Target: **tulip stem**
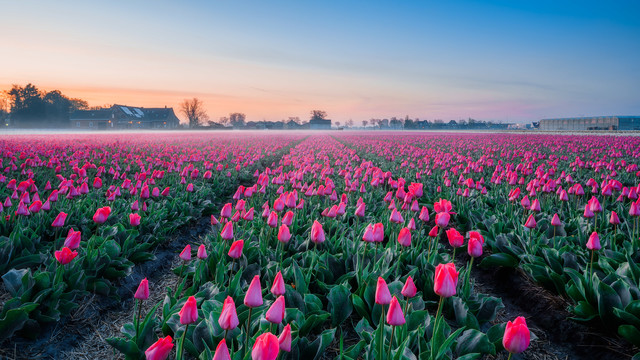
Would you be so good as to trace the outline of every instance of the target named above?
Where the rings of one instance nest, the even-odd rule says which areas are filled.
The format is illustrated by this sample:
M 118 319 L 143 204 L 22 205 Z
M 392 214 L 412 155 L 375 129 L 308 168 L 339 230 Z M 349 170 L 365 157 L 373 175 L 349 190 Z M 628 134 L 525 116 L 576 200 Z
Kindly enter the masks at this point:
M 232 261 L 231 267 L 229 273 L 229 290 L 231 290 L 230 288 L 232 280 L 232 276 L 233 268 L 235 264 L 235 258 L 233 258 Z
M 591 283 L 592 279 L 593 270 L 593 266 L 594 250 L 591 250 L 590 270 L 589 277 L 589 283 Z
M 392 332 L 391 334 L 389 346 L 387 355 L 387 359 L 391 359 L 391 350 L 393 343 L 394 334 L 395 330 L 395 326 L 392 326 Z
M 439 317 L 441 313 L 443 298 L 441 295 L 440 298 L 436 315 L 434 322 L 434 328 L 432 337 L 431 342 L 432 342 L 431 347 L 431 355 L 430 359 L 434 359 L 433 351 L 434 353 L 435 343 L 435 337 L 437 330 Z
M 177 357 L 177 360 L 181 360 L 182 359 L 184 343 L 186 336 L 187 331 L 189 326 L 187 323 L 184 331 L 182 335 L 180 343 L 176 353 Z
M 245 339 L 246 344 L 245 347 L 245 355 L 248 347 L 250 335 L 250 326 L 252 310 L 252 307 L 250 307 L 249 310 L 249 315 L 247 321 Z
M 139 299 L 136 299 L 136 303 L 135 305 L 137 308 L 137 315 L 135 325 L 136 323 L 136 334 L 135 341 L 137 345 L 139 334 L 139 328 L 142 305 Z
M 514 353 L 509 353 L 509 356 L 507 360 L 510 360 L 513 354 Z
M 379 348 L 379 358 L 382 360 L 384 359 L 384 354 L 383 350 L 384 340 L 383 341 L 384 335 L 384 305 L 381 304 L 381 316 L 379 324 L 379 333 L 380 331 L 379 340 L 380 341 Z

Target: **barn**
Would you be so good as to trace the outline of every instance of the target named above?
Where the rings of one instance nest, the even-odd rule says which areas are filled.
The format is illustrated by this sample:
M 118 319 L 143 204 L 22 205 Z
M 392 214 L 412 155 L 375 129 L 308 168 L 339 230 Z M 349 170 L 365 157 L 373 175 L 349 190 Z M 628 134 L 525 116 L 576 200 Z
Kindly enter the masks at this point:
M 571 131 L 594 130 L 640 130 L 640 116 L 599 116 L 595 117 L 579 117 L 542 119 L 539 126 L 540 130 L 553 131 Z

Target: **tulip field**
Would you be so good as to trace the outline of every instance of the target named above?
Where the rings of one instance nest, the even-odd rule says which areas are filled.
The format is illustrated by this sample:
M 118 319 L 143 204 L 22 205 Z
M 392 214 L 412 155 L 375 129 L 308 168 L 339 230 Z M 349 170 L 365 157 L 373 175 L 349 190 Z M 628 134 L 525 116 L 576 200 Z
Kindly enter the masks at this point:
M 73 324 L 89 301 L 98 305 L 97 317 L 120 311 L 128 316 L 116 324 L 117 333 L 99 335 L 109 354 L 87 354 L 81 358 L 242 360 L 320 359 L 640 359 L 640 137 L 406 132 L 200 132 L 15 135 L 0 137 L 0 358 L 79 358 L 59 348 L 80 346 L 89 333 Z

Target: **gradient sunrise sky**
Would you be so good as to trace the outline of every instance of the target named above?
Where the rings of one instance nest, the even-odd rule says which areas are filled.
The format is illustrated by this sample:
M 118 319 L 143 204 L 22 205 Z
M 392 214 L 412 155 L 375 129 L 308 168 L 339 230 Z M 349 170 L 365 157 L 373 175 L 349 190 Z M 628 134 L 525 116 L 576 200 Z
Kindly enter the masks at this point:
M 3 1 L 0 12 L 0 90 L 8 90 L 11 85 L 32 83 L 44 90 L 60 89 L 65 95 L 86 99 L 91 105 L 120 104 L 150 107 L 172 106 L 176 109 L 184 98 L 198 97 L 203 100 L 212 120 L 233 112 L 244 112 L 249 120 L 281 120 L 293 115 L 308 119 L 310 109 L 324 109 L 335 122 L 407 115 L 424 119 L 457 119 L 471 117 L 484 120 L 525 122 L 547 117 L 640 114 L 640 1 L 371 1 L 27 1 Z

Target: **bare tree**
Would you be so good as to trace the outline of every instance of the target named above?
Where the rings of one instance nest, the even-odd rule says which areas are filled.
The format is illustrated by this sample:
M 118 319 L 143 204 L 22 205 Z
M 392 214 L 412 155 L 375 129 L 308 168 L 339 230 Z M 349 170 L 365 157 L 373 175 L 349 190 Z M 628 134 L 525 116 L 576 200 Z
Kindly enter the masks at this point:
M 243 113 L 231 113 L 229 116 L 231 125 L 235 128 L 240 128 L 244 127 L 245 123 L 246 115 Z
M 220 117 L 219 119 L 219 123 L 225 126 L 228 126 L 226 125 L 230 124 L 230 118 L 228 117 Z
M 326 119 L 327 114 L 325 111 L 321 110 L 312 110 L 311 113 L 311 120 L 322 120 Z
M 190 128 L 194 128 L 198 126 L 207 121 L 209 117 L 204 109 L 203 103 L 199 98 L 194 98 L 191 100 L 185 99 L 180 106 L 181 113 L 185 115 L 188 119 Z
M 363 127 L 364 127 L 366 128 L 368 124 L 368 121 L 366 120 L 362 120 Z

